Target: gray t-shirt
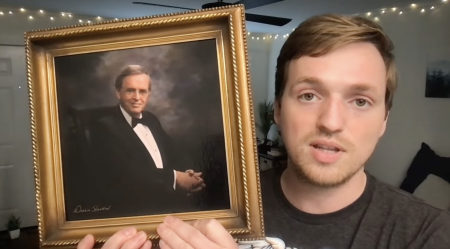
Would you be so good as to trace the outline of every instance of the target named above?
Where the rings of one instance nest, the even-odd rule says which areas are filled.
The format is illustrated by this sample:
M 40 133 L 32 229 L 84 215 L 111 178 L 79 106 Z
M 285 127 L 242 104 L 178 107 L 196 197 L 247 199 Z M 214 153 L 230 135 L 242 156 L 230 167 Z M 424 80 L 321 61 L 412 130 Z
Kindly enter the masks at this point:
M 261 184 L 263 200 L 264 222 L 267 237 L 276 237 L 282 239 L 288 248 L 307 249 L 373 249 L 427 248 L 438 249 L 443 248 L 450 249 L 450 216 L 449 212 L 438 209 L 427 204 L 410 194 L 394 188 L 381 182 L 368 174 L 368 180 L 364 193 L 355 202 L 343 209 L 329 214 L 317 215 L 305 213 L 297 209 L 288 202 L 281 190 L 280 180 L 281 170 L 277 174 L 270 170 L 261 172 Z

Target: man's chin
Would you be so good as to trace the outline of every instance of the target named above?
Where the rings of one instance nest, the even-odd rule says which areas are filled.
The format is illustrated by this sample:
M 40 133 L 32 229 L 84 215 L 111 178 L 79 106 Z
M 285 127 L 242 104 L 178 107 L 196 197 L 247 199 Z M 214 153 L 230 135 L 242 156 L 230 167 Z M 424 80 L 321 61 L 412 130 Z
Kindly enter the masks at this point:
M 299 180 L 305 183 L 316 187 L 327 188 L 331 188 L 339 186 L 344 184 L 350 180 L 356 173 L 348 170 L 340 169 L 338 165 L 331 165 L 309 164 L 311 165 L 305 166 L 294 165 L 294 170 Z

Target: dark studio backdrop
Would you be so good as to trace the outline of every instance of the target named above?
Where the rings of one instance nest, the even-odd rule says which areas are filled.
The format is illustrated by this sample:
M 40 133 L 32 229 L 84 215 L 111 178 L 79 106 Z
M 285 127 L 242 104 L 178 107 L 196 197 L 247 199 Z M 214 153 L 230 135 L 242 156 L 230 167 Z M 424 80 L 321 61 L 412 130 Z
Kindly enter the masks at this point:
M 135 63 L 148 69 L 152 80 L 152 88 L 146 109 L 157 116 L 165 130 L 173 140 L 177 157 L 181 159 L 180 170 L 192 169 L 202 172 L 206 185 L 206 189 L 189 197 L 186 211 L 198 211 L 230 208 L 228 187 L 227 164 L 226 160 L 217 54 L 215 40 L 206 40 L 174 44 L 59 57 L 55 58 L 55 65 L 58 102 L 65 197 L 68 219 L 75 220 L 82 216 L 71 216 L 74 207 L 85 200 L 87 195 L 92 194 L 93 179 L 86 180 L 85 176 L 90 167 L 96 167 L 89 163 L 92 159 L 86 145 L 89 139 L 89 125 L 102 115 L 95 111 L 102 107 L 118 105 L 114 86 L 115 78 L 122 68 Z M 86 215 L 82 218 L 99 218 L 97 213 Z M 155 189 L 142 191 L 159 191 Z

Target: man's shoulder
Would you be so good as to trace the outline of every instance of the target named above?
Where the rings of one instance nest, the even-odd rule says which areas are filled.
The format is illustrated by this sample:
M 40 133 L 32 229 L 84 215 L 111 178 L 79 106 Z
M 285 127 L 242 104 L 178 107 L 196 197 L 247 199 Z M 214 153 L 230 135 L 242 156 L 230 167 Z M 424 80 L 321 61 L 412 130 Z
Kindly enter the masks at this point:
M 122 118 L 119 107 L 116 105 L 114 106 L 107 106 L 98 108 L 91 110 L 92 114 L 90 115 L 94 117 L 91 122 L 91 123 L 93 127 L 99 127 L 112 125 L 117 124 L 117 119 Z

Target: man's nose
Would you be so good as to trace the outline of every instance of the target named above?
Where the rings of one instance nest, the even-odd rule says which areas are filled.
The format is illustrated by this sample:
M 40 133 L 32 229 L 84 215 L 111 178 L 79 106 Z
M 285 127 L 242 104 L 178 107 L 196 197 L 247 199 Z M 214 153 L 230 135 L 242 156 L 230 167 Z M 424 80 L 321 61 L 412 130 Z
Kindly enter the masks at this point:
M 330 134 L 338 133 L 342 131 L 346 121 L 347 112 L 346 107 L 344 101 L 338 98 L 330 98 L 325 101 L 320 109 L 319 117 L 317 123 L 318 128 L 325 131 Z
M 134 97 L 132 98 L 138 100 L 140 97 L 139 91 L 135 90 L 137 91 L 133 91 L 132 97 Z

